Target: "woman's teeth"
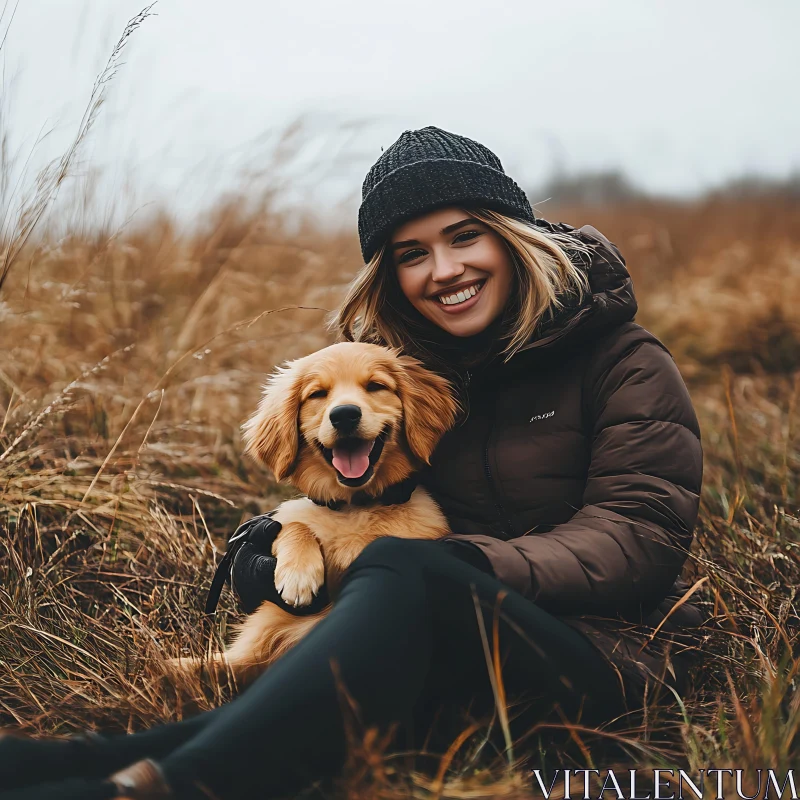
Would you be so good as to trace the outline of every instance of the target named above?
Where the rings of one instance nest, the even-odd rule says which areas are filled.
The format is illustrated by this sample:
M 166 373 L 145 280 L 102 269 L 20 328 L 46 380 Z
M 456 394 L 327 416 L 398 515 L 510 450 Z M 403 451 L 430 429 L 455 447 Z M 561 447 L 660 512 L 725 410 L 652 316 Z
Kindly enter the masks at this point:
M 464 302 L 478 293 L 483 286 L 483 283 L 479 283 L 471 286 L 466 289 L 451 295 L 444 296 L 440 296 L 437 298 L 440 303 L 447 305 L 451 305 Z

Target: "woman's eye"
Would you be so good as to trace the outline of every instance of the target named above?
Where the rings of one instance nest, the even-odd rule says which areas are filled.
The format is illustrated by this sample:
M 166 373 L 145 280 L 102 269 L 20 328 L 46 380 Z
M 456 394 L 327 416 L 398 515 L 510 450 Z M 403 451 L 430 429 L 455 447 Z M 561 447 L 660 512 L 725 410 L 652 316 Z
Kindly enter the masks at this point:
M 454 243 L 468 241 L 482 235 L 482 231 L 473 230 L 460 232 L 454 239 Z
M 425 254 L 425 251 L 420 249 L 414 249 L 416 250 L 411 250 L 404 253 L 398 257 L 398 263 L 402 263 L 414 260 L 420 256 Z
M 322 398 L 327 397 L 328 391 L 324 389 L 320 389 L 315 391 L 308 396 L 308 399 L 313 399 Z
M 384 390 L 388 390 L 386 386 L 378 382 L 370 381 L 365 388 L 369 392 L 375 392 Z

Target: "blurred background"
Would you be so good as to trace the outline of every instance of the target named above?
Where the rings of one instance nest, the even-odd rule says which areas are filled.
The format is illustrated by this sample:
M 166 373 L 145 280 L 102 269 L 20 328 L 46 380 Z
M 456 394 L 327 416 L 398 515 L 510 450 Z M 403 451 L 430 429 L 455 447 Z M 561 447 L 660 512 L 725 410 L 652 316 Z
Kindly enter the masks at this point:
M 213 630 L 202 623 L 201 606 L 228 536 L 240 522 L 292 493 L 242 454 L 240 426 L 255 408 L 264 376 L 274 365 L 332 342 L 324 323 L 361 265 L 356 228 L 361 180 L 371 164 L 405 129 L 436 125 L 489 145 L 546 219 L 596 227 L 617 244 L 627 261 L 639 303 L 637 321 L 667 344 L 688 384 L 703 433 L 705 469 L 701 514 L 686 571 L 710 620 L 707 648 L 716 655 L 682 716 L 659 728 L 683 761 L 703 768 L 796 765 L 800 738 L 798 619 L 794 598 L 800 579 L 798 396 L 800 392 L 800 52 L 800 4 L 792 0 L 761 3 L 507 0 L 493 5 L 475 0 L 387 3 L 352 0 L 276 3 L 161 0 L 150 8 L 135 0 L 3 0 L 0 7 L 0 554 L 0 722 L 42 732 L 104 724 L 130 730 L 181 714 L 163 692 L 145 692 L 138 679 L 154 658 L 218 645 L 238 611 L 226 590 Z M 641 744 L 659 724 L 655 709 L 632 740 L 631 765 L 643 766 Z
M 432 124 L 477 139 L 493 149 L 545 216 L 554 201 L 578 199 L 599 203 L 645 195 L 691 198 L 744 181 L 797 187 L 800 176 L 800 106 L 796 101 L 800 59 L 795 39 L 800 23 L 800 6 L 792 0 L 778 0 L 757 6 L 743 2 L 678 2 L 510 0 L 493 9 L 478 0 L 408 0 L 402 4 L 314 0 L 293 4 L 231 0 L 223 4 L 197 0 L 160 0 L 144 28 L 132 37 L 80 161 L 83 169 L 97 173 L 98 210 L 107 213 L 112 197 L 120 215 L 146 204 L 164 202 L 184 219 L 279 162 L 282 175 L 291 176 L 291 189 L 280 192 L 282 205 L 301 200 L 322 216 L 352 221 L 362 178 L 373 161 L 403 130 Z M 96 75 L 101 72 L 126 22 L 146 5 L 139 0 L 29 0 L 5 5 L 3 63 L 3 107 L 11 121 L 9 147 L 25 163 L 60 156 L 74 136 Z M 302 130 L 286 148 L 285 132 L 302 121 Z

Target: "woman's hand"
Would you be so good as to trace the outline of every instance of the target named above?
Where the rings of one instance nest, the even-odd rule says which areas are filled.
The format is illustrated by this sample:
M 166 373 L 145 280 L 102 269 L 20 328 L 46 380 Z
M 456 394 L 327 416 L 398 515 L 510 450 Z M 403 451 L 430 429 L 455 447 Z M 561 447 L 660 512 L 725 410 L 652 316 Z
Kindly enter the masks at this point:
M 270 513 L 255 517 L 243 524 L 231 538 L 231 543 L 239 534 L 244 540 L 234 555 L 231 573 L 232 588 L 242 609 L 248 614 L 253 612 L 265 601 L 271 602 L 292 614 L 302 616 L 319 612 L 329 602 L 327 590 L 324 584 L 309 606 L 295 607 L 284 602 L 275 587 L 275 569 L 278 561 L 272 555 L 272 546 L 282 527 L 278 521 L 274 520 Z

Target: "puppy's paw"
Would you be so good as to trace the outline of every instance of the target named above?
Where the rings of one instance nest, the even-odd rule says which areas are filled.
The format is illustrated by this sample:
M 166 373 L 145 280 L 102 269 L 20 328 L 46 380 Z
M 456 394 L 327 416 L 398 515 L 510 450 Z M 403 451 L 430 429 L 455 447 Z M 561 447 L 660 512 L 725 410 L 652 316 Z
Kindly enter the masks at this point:
M 321 552 L 314 555 L 308 562 L 301 565 L 284 561 L 278 559 L 275 571 L 275 585 L 276 589 L 286 604 L 296 607 L 306 606 L 310 604 L 324 582 L 325 576 L 324 564 Z

